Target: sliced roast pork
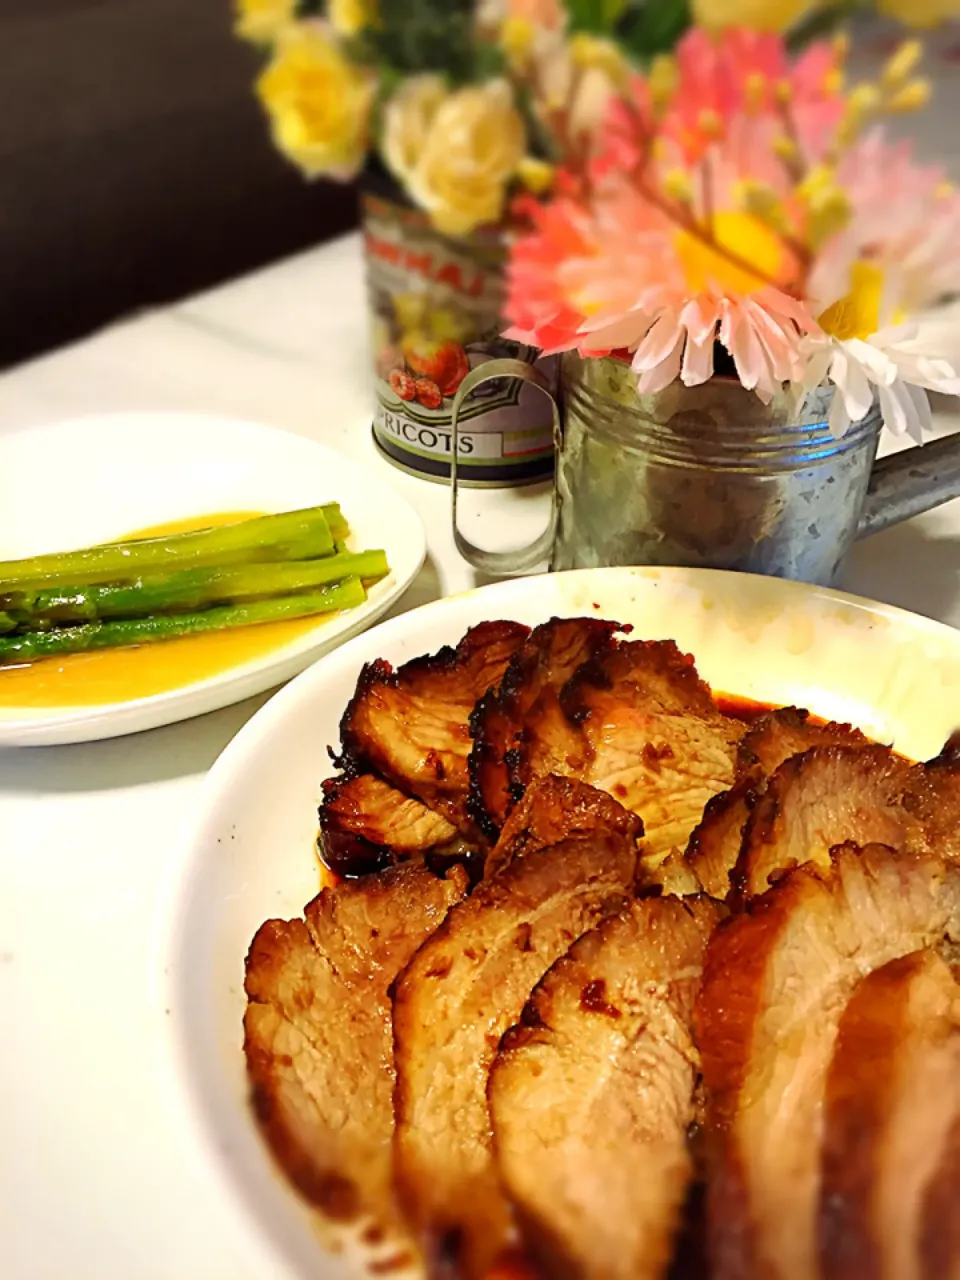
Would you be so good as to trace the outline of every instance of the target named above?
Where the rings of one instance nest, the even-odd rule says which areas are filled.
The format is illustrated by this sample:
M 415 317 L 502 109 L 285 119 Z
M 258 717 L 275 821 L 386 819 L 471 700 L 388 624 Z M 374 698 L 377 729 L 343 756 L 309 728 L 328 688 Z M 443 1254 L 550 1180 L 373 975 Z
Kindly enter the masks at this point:
M 621 821 L 606 826 L 600 814 L 595 828 L 518 857 L 452 911 L 441 928 L 421 947 L 394 986 L 394 1028 L 397 1071 L 396 1106 L 396 1172 L 401 1201 L 424 1252 L 429 1273 L 482 1277 L 510 1243 L 510 1216 L 495 1167 L 486 1094 L 488 1076 L 503 1032 L 517 1021 L 535 984 L 577 938 L 625 906 L 633 891 L 637 860 L 637 843 Z
M 324 800 L 319 812 L 321 854 L 326 865 L 337 874 L 353 876 L 373 872 L 399 861 L 438 850 L 448 850 L 459 841 L 457 828 L 444 817 L 371 774 L 335 777 L 324 783 Z
M 833 745 L 853 747 L 869 746 L 869 740 L 849 725 L 833 723 L 822 724 L 811 718 L 809 712 L 795 708 L 782 708 L 761 717 L 754 723 L 739 745 L 736 766 L 736 781 L 733 788 L 711 800 L 691 837 L 686 856 L 706 892 L 719 899 L 725 899 L 730 890 L 730 877 L 739 857 L 744 829 L 759 796 L 763 794 L 770 776 L 789 758 L 817 747 Z
M 748 821 L 734 879 L 747 897 L 763 893 L 786 869 L 812 862 L 828 867 L 831 847 L 850 841 L 862 845 L 878 842 L 899 850 L 921 851 L 930 847 L 922 823 L 904 803 L 918 779 L 914 768 L 886 747 L 875 745 L 864 748 L 821 747 L 789 759 L 775 772 Z
M 718 918 L 718 907 L 706 900 L 665 898 L 640 901 L 584 937 L 550 970 L 535 991 L 520 1023 L 505 1036 L 490 1080 L 489 1095 L 495 1145 L 504 1184 L 516 1208 L 526 1246 L 550 1277 L 584 1280 L 652 1280 L 666 1274 L 693 1170 L 686 1137 L 695 1116 L 694 1089 L 699 1064 L 690 1029 L 706 944 Z
M 521 649 L 514 656 L 499 688 L 492 690 L 478 704 L 471 723 L 474 744 L 470 760 L 473 813 L 487 836 L 495 840 L 511 809 L 531 779 L 518 748 L 532 727 L 537 727 L 542 737 L 551 741 L 561 765 L 568 754 L 565 745 L 572 741 L 574 751 L 578 746 L 575 732 L 562 715 L 558 700 L 560 690 L 584 662 L 609 648 L 620 625 L 593 618 L 555 619 L 535 629 Z
M 394 1079 L 392 1021 L 388 988 L 420 944 L 441 924 L 449 908 L 465 896 L 466 876 L 456 869 L 443 881 L 418 865 L 409 864 L 322 892 L 306 909 L 304 920 L 267 921 L 254 938 L 246 963 L 245 1051 L 255 1113 L 275 1157 L 302 1194 L 332 1217 L 345 1220 L 368 1213 L 388 1223 L 394 1220 L 392 1188 L 393 1087 Z
M 712 797 L 705 807 L 702 818 L 694 830 L 687 845 L 685 861 L 706 892 L 717 900 L 726 900 L 731 890 L 731 875 L 739 859 L 744 830 L 763 786 L 748 778 L 736 783 L 730 790 Z
M 956 1118 L 940 1155 L 938 1167 L 924 1191 L 920 1238 L 921 1270 L 923 1280 L 960 1280 L 960 1217 L 957 1213 L 957 1205 L 960 1198 L 960 1118 Z
M 922 824 L 928 844 L 950 861 L 960 865 L 960 759 L 951 756 L 949 743 L 943 756 L 927 764 L 915 767 L 911 787 L 904 800 L 904 804 L 910 815 Z
M 924 1273 L 924 1214 L 927 1195 L 949 1155 L 950 1137 L 960 1117 L 960 989 L 949 966 L 931 949 L 895 960 L 861 979 L 843 1013 L 826 1087 L 820 1207 L 820 1251 L 822 1280 L 922 1280 Z M 936 1273 L 946 1280 L 959 1259 L 953 1257 Z M 951 1228 L 945 1220 L 934 1227 L 949 1239 Z M 956 1216 L 955 1203 L 947 1216 Z
M 603 792 L 569 778 L 550 775 L 531 787 L 509 817 L 496 844 L 486 859 L 485 876 L 491 878 L 517 858 L 557 844 L 574 836 L 588 836 L 598 830 L 609 833 L 616 832 L 635 841 L 644 834 L 641 820 Z
M 746 727 L 718 711 L 708 686 L 699 678 L 692 659 L 682 653 L 673 642 L 635 642 L 621 645 L 581 668 L 563 691 L 562 703 L 570 719 L 579 726 L 585 744 L 583 780 L 613 795 L 620 803 L 642 817 L 645 829 L 645 852 L 655 859 L 684 849 L 710 798 L 733 785 L 737 745 Z M 530 744 L 532 766 L 536 772 L 536 742 Z
M 413 660 L 395 671 L 381 659 L 366 666 L 341 724 L 343 759 L 349 773 L 373 772 L 436 811 L 468 836 L 474 831 L 467 812 L 469 789 L 468 759 L 471 748 L 469 721 L 477 701 L 491 688 L 498 685 L 512 657 L 525 640 L 529 629 L 513 622 L 489 622 L 469 630 L 457 647 L 444 649 L 432 657 Z
M 887 848 L 846 846 L 832 853 L 830 868 L 810 866 L 787 873 L 777 886 L 719 926 L 709 944 L 697 1013 L 698 1035 L 708 1102 L 706 1134 L 710 1168 L 708 1207 L 714 1274 L 719 1280 L 814 1280 L 818 1275 L 818 1209 L 821 1187 L 821 1119 L 838 1027 L 845 1007 L 860 979 L 899 957 L 955 939 L 960 927 L 960 877 L 938 857 L 898 854 Z
M 825 723 L 817 721 L 808 711 L 794 707 L 777 709 L 759 718 L 742 740 L 738 760 L 738 774 L 745 777 L 749 772 L 758 778 L 769 778 L 785 760 L 814 748 L 824 746 L 845 746 L 853 748 L 874 745 L 860 731 L 847 724 L 832 722 Z

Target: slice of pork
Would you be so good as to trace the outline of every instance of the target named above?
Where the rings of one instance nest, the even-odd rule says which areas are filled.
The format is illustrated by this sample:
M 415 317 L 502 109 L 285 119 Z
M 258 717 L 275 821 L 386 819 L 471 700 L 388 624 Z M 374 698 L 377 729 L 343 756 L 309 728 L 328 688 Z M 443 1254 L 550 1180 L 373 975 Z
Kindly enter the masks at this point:
M 511 1243 L 511 1218 L 494 1162 L 486 1088 L 502 1034 L 517 1021 L 535 984 L 577 938 L 623 908 L 633 891 L 637 861 L 637 841 L 618 824 L 605 827 L 600 819 L 594 829 L 517 858 L 491 879 L 482 881 L 470 898 L 451 911 L 443 926 L 421 947 L 395 985 L 394 1024 L 397 1072 L 396 1105 L 396 1170 L 401 1201 L 424 1253 L 429 1273 L 482 1277 Z
M 665 898 L 640 901 L 580 940 L 548 973 L 536 989 L 519 1025 L 505 1035 L 490 1081 L 489 1095 L 496 1151 L 507 1190 L 518 1211 L 525 1244 L 549 1277 L 589 1280 L 652 1280 L 667 1273 L 693 1168 L 686 1137 L 695 1116 L 694 1089 L 699 1065 L 690 1027 L 707 943 L 718 917 L 718 907 L 705 900 Z
M 920 852 L 930 848 L 922 823 L 904 802 L 917 782 L 914 768 L 886 747 L 875 745 L 864 748 L 821 747 L 789 759 L 776 771 L 748 821 L 734 878 L 747 898 L 764 893 L 785 870 L 811 862 L 829 867 L 831 847 L 847 842 L 858 844 L 882 843 L 894 849 Z
M 392 1182 L 393 1094 L 394 1075 L 392 1020 L 388 988 L 422 942 L 440 925 L 450 907 L 464 896 L 467 877 L 457 868 L 443 881 L 419 865 L 409 864 L 322 892 L 305 910 L 305 919 L 265 922 L 254 938 L 246 962 L 245 1050 L 254 1110 L 276 1160 L 305 1197 L 336 1220 L 371 1214 L 386 1224 L 395 1221 Z
M 730 878 L 739 858 L 744 830 L 755 804 L 766 788 L 769 778 L 786 760 L 819 746 L 865 747 L 871 744 L 860 732 L 845 724 L 816 722 L 807 711 L 788 706 L 758 718 L 740 742 L 737 755 L 735 785 L 731 790 L 711 800 L 690 839 L 686 856 L 706 892 L 719 899 L 726 899 L 731 889 Z
M 844 1010 L 826 1086 L 820 1218 L 820 1251 L 822 1280 L 923 1280 L 924 1201 L 948 1153 L 950 1136 L 960 1114 L 960 989 L 949 966 L 931 949 L 894 960 L 861 980 Z M 949 1264 L 940 1274 L 949 1277 Z M 949 1234 L 947 1223 L 938 1226 Z
M 598 829 L 616 832 L 635 841 L 644 834 L 642 821 L 605 793 L 570 778 L 548 776 L 529 789 L 508 819 L 497 843 L 486 859 L 485 878 L 491 878 L 517 858 L 550 846 L 576 835 L 589 835 Z
M 514 653 L 522 646 L 529 629 L 513 622 L 488 622 L 469 630 L 456 648 L 445 648 L 434 656 L 413 660 L 395 671 L 381 659 L 365 667 L 341 723 L 343 759 L 349 773 L 374 772 L 440 814 L 467 836 L 474 835 L 474 825 L 468 816 L 470 735 L 469 721 L 477 701 L 500 682 Z
M 588 783 L 606 791 L 644 820 L 644 852 L 655 863 L 675 851 L 682 853 L 710 798 L 733 785 L 737 745 L 746 727 L 718 711 L 708 686 L 700 679 L 692 659 L 670 642 L 633 642 L 622 644 L 582 667 L 562 692 L 561 700 L 568 717 L 581 731 L 583 748 L 561 772 L 575 772 Z M 541 744 L 534 736 L 524 747 L 531 771 L 539 773 Z
M 559 709 L 559 692 L 583 663 L 609 648 L 620 624 L 588 618 L 554 619 L 536 628 L 513 658 L 499 688 L 491 690 L 478 704 L 470 724 L 474 741 L 470 762 L 472 812 L 487 836 L 495 840 L 506 819 L 532 777 L 522 768 L 518 748 L 532 725 L 544 732 L 547 724 L 551 738 L 568 741 L 576 736 Z
M 449 848 L 458 841 L 458 829 L 443 816 L 370 773 L 353 777 L 337 777 L 324 782 L 324 801 L 320 808 L 320 852 L 325 865 L 337 874 L 353 876 L 377 871 L 399 861 Z
M 960 920 L 960 877 L 937 857 L 902 855 L 877 845 L 863 850 L 847 846 L 833 853 L 829 869 L 811 866 L 789 872 L 775 888 L 749 904 L 748 912 L 721 923 L 709 945 L 697 1018 L 708 1106 L 706 1132 L 710 1166 L 709 1221 L 714 1273 L 718 1280 L 816 1280 L 818 1273 L 817 1227 L 821 1164 L 820 1121 L 838 1027 L 846 1004 L 860 979 L 895 959 L 957 937 Z

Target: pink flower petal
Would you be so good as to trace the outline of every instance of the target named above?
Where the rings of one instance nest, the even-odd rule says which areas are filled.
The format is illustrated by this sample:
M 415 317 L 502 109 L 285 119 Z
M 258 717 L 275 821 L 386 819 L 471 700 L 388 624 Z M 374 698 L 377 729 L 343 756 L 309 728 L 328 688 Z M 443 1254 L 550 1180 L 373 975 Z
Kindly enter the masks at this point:
M 641 395 L 651 395 L 661 391 L 675 382 L 680 374 L 684 340 L 682 335 L 677 338 L 674 348 L 667 353 L 659 364 L 645 371 L 638 382 L 638 390 Z
M 643 373 L 660 365 L 673 351 L 677 344 L 683 340 L 683 331 L 676 316 L 665 314 L 655 320 L 636 352 L 632 365 L 636 372 Z M 677 371 L 679 374 L 679 359 Z

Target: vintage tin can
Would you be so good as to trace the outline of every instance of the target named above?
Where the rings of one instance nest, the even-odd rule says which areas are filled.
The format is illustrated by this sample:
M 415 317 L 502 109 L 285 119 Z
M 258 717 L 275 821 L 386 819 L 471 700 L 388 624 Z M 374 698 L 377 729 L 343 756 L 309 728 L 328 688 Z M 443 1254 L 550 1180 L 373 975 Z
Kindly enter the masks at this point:
M 363 225 L 372 326 L 372 340 L 377 403 L 373 428 L 375 443 L 388 459 L 409 472 L 437 481 L 449 480 L 452 443 L 451 418 L 453 398 L 467 373 L 492 359 L 511 356 L 537 366 L 555 387 L 560 363 L 500 338 L 505 251 L 501 235 L 492 229 L 463 240 L 449 240 L 432 229 L 425 215 L 395 196 L 367 187 L 362 196 Z M 552 475 L 554 454 L 550 400 L 533 387 L 508 378 L 487 384 L 466 402 L 461 415 L 459 459 L 460 483 L 475 487 L 504 487 L 534 482 Z

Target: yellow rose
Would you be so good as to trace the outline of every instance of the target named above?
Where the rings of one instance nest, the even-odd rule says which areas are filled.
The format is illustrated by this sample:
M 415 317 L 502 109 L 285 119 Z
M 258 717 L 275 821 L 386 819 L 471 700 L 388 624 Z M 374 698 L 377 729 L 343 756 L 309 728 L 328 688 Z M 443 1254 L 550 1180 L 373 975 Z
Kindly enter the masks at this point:
M 235 10 L 236 14 L 235 31 L 238 36 L 256 43 L 268 43 L 273 41 L 285 26 L 292 22 L 295 16 L 297 0 L 235 0 Z
M 379 17 L 377 0 L 329 0 L 329 19 L 336 32 L 342 36 L 349 37 L 357 35 L 362 31 L 377 24 Z
M 693 0 L 692 7 L 694 22 L 698 25 L 714 30 L 729 27 L 749 27 L 764 31 L 784 32 L 810 13 L 822 6 L 823 0 Z
M 362 166 L 368 150 L 370 116 L 376 85 L 370 74 L 350 62 L 322 24 L 306 23 L 287 29 L 280 37 L 274 58 L 258 80 L 257 92 L 271 120 L 272 135 L 278 148 L 309 177 L 327 176 L 348 182 Z
M 384 114 L 383 139 L 383 154 L 386 165 L 403 185 L 407 185 L 425 150 L 428 136 L 436 113 L 447 96 L 447 90 L 442 78 L 432 75 L 420 75 L 408 79 L 388 102 Z
M 907 25 L 915 27 L 933 27 L 949 19 L 960 17 L 960 0 L 878 0 L 878 7 L 881 13 L 899 20 Z
M 493 81 L 483 85 L 466 87 L 448 95 L 433 114 L 424 149 L 406 184 L 412 199 L 427 212 L 437 229 L 450 236 L 466 235 L 483 224 L 497 222 L 503 214 L 507 186 L 524 158 L 526 150 L 525 126 L 514 104 L 512 91 L 506 81 Z

